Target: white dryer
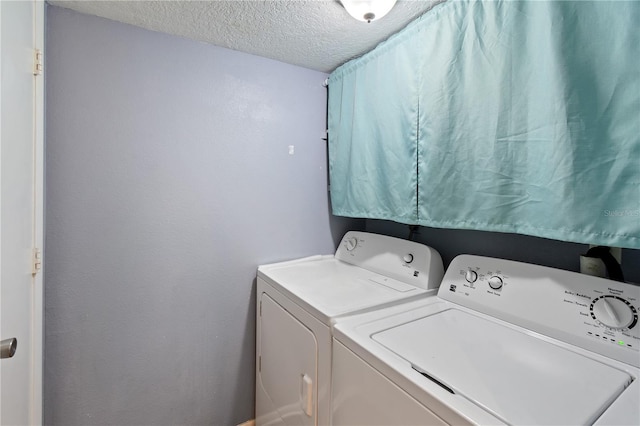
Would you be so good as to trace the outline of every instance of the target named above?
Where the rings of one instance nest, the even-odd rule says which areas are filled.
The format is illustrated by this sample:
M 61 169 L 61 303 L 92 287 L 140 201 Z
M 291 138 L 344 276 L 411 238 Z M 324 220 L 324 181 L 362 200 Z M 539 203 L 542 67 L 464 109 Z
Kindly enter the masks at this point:
M 403 305 L 353 317 L 336 325 L 334 332 L 332 399 L 332 425 L 483 424 L 555 425 L 640 425 L 640 327 L 637 316 L 640 306 L 640 287 L 552 268 L 484 257 L 463 255 L 457 257 L 448 268 L 437 295 Z
M 342 318 L 351 314 L 365 312 L 435 294 L 444 272 L 440 255 L 430 247 L 410 241 L 373 234 L 351 231 L 346 234 L 334 255 L 317 256 L 259 267 L 257 280 L 256 401 L 256 425 L 328 425 L 330 420 L 330 401 L 332 326 Z

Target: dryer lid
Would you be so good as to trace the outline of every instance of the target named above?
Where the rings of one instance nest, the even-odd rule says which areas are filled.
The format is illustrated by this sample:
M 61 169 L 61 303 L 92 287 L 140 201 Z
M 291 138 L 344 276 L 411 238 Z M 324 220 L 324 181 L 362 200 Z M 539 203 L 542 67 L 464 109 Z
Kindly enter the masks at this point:
M 374 334 L 372 338 L 403 358 L 428 377 L 473 402 L 508 424 L 592 424 L 629 384 L 633 380 L 627 373 L 539 338 L 532 333 L 500 324 L 457 309 L 450 309 Z
M 322 257 L 290 263 L 263 266 L 258 269 L 258 276 L 289 296 L 319 319 L 327 323 L 333 318 L 366 310 L 424 294 L 426 290 L 338 260 L 332 257 Z

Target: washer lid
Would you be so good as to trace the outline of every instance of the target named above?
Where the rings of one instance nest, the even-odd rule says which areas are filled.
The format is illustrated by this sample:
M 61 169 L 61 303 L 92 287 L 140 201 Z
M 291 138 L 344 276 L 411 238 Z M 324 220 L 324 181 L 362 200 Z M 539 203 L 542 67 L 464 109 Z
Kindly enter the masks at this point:
M 627 373 L 518 330 L 456 309 L 450 309 L 375 334 L 371 337 L 412 364 L 414 368 L 455 393 L 467 398 L 508 424 L 592 424 L 628 385 L 633 380 Z

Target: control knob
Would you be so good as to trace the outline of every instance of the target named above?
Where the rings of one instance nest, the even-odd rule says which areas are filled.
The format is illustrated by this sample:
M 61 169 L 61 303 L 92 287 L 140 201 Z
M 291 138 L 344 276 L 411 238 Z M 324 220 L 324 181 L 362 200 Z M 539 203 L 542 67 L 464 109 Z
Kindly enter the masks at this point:
M 502 279 L 498 276 L 492 276 L 488 281 L 489 285 L 492 289 L 497 290 L 501 289 L 503 285 L 503 283 Z
M 413 254 L 409 253 L 403 256 L 403 261 L 408 264 L 412 263 L 414 259 L 414 258 Z
M 592 301 L 590 308 L 592 318 L 596 320 L 606 327 L 613 329 L 618 329 L 633 328 L 637 322 L 637 311 L 628 301 L 618 296 L 610 295 L 605 295 L 597 298 Z
M 347 251 L 351 251 L 355 249 L 356 248 L 358 243 L 357 238 L 353 237 L 345 240 L 345 247 Z
M 474 283 L 477 280 L 478 276 L 476 271 L 470 269 L 466 271 L 465 276 L 466 281 L 470 283 Z

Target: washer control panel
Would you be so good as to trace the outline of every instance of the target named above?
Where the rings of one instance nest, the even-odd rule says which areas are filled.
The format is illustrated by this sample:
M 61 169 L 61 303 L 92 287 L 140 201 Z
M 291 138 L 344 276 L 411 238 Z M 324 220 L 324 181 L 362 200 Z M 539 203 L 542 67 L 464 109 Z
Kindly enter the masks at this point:
M 640 286 L 547 267 L 499 259 L 468 255 L 461 255 L 454 259 L 446 272 L 438 294 L 439 297 L 540 333 L 584 348 L 635 366 L 640 368 L 640 325 L 637 320 L 640 309 Z

